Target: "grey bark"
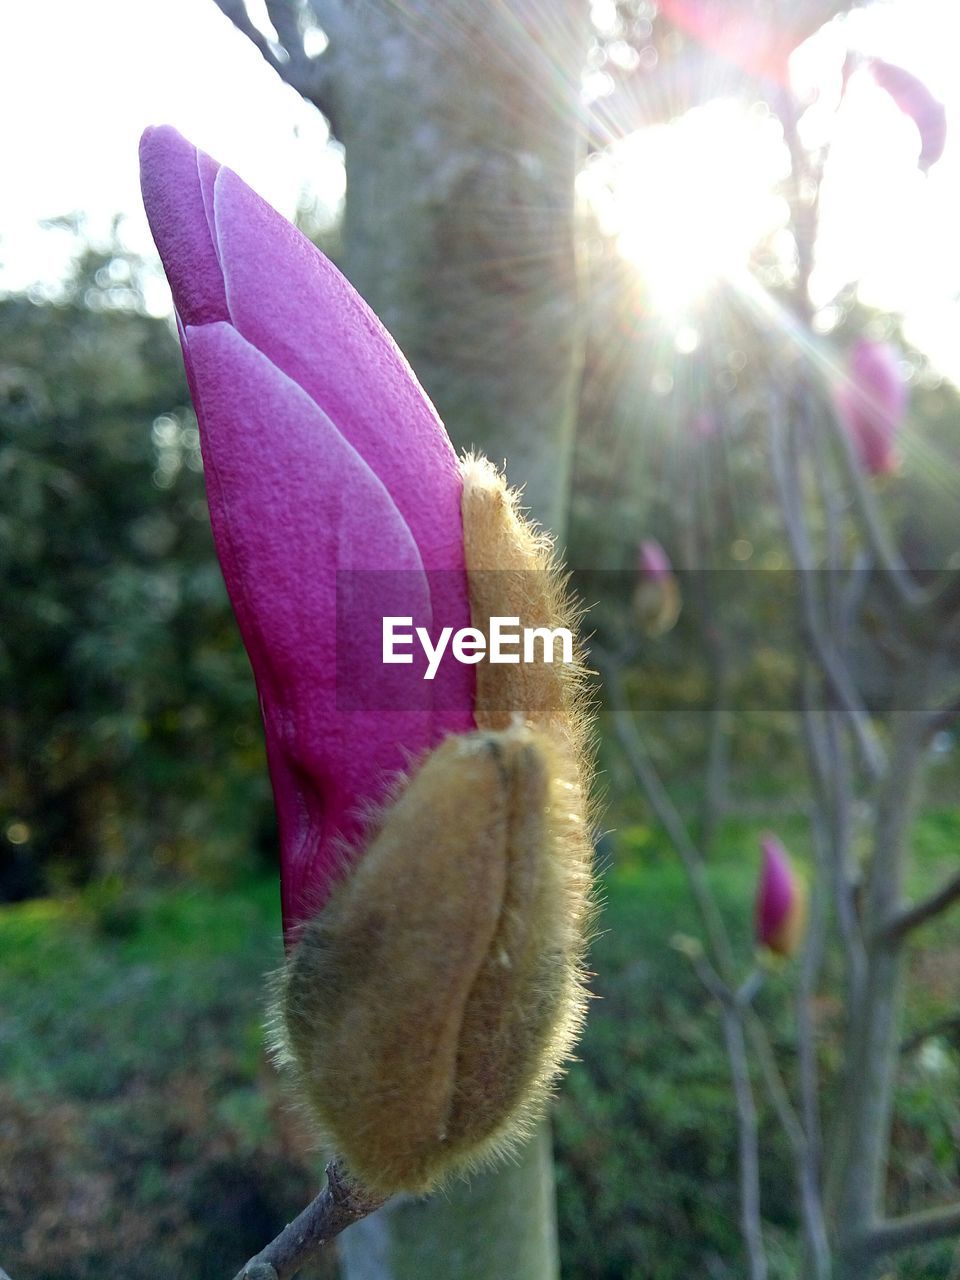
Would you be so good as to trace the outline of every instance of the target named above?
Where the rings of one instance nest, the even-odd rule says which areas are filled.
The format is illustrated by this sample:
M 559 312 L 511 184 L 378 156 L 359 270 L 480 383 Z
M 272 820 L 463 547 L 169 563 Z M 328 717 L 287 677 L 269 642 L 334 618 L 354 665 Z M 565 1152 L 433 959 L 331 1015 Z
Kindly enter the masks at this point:
M 552 1158 L 549 1129 L 545 1124 L 522 1152 L 518 1161 L 426 1200 L 396 1200 L 345 1233 L 339 1246 L 342 1274 L 349 1280 L 488 1280 L 515 1276 L 524 1280 L 552 1280 L 558 1273 Z
M 336 49 L 338 119 L 346 156 L 347 184 L 343 263 L 346 273 L 395 336 L 459 446 L 480 448 L 499 465 L 506 461 L 511 482 L 524 485 L 527 504 L 539 521 L 563 534 L 581 358 L 573 188 L 581 156 L 579 84 L 587 46 L 587 6 L 579 0 L 561 0 L 550 6 L 528 0 L 499 4 L 486 0 L 415 0 L 400 7 L 377 0 L 361 0 Z
M 870 944 L 862 997 L 850 1012 L 844 1062 L 845 1087 L 837 1120 L 828 1199 L 837 1244 L 840 1280 L 864 1280 L 872 1274 L 872 1265 L 864 1253 L 864 1242 L 882 1214 L 898 1051 L 902 969 L 899 942 L 883 935 L 886 922 L 902 909 L 903 878 L 911 826 L 916 807 L 924 743 L 922 716 L 914 712 L 894 712 L 892 719 L 893 747 L 890 768 L 877 810 L 874 849 L 870 867 L 865 906 L 865 927 Z

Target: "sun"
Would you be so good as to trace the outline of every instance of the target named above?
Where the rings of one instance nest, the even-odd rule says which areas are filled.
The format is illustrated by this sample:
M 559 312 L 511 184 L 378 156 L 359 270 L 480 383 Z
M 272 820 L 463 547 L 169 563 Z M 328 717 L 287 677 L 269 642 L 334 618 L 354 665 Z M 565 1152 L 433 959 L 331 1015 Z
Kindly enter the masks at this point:
M 593 173 L 588 192 L 605 231 L 616 237 L 621 253 L 639 271 L 654 306 L 664 312 L 681 313 L 706 295 L 718 281 L 742 274 L 757 243 L 786 224 L 790 212 L 776 188 L 790 169 L 779 125 L 762 103 L 747 108 L 737 101 L 719 100 L 690 111 L 668 124 L 651 126 L 634 132 L 609 148 Z

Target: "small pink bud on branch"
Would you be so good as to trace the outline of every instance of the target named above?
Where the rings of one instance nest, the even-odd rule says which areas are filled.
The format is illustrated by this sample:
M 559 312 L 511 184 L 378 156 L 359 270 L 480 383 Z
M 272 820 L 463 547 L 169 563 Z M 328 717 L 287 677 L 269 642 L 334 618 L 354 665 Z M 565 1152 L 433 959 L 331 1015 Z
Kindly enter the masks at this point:
M 634 616 L 644 634 L 651 637 L 657 637 L 670 631 L 677 622 L 682 604 L 678 585 L 669 557 L 659 542 L 652 539 L 646 539 L 640 543 L 637 558 L 638 579 L 633 598 L 633 608 Z
M 889 474 L 897 470 L 899 459 L 895 446 L 896 437 L 906 416 L 908 392 L 902 369 L 900 352 L 891 343 L 859 338 L 849 353 L 847 377 L 837 390 L 836 401 L 839 415 L 852 440 L 861 463 L 868 474 L 878 476 Z
M 761 842 L 762 864 L 757 891 L 755 910 L 755 936 L 759 945 L 776 954 L 788 957 L 796 952 L 804 936 L 807 918 L 807 895 L 806 886 L 793 867 L 788 853 L 781 841 L 775 835 L 766 835 Z

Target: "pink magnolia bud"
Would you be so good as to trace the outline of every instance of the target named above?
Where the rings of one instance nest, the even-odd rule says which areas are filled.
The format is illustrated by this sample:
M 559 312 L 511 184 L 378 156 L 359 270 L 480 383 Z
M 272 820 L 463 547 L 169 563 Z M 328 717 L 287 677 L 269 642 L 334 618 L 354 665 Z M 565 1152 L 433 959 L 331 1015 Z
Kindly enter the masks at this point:
M 925 171 L 939 160 L 944 150 L 947 128 L 945 105 L 935 98 L 927 86 L 918 78 L 899 66 L 875 58 L 870 60 L 870 69 L 876 83 L 887 92 L 901 111 L 912 119 L 919 132 L 921 144 L 919 167 Z
M 700 410 L 691 420 L 691 429 L 695 437 L 701 440 L 707 440 L 716 436 L 720 428 L 715 414 L 709 410 Z
M 338 584 L 346 572 L 362 583 L 384 570 L 398 599 L 384 602 L 383 613 L 412 614 L 430 627 L 470 623 L 461 513 L 462 478 L 456 456 L 435 410 L 390 335 L 330 261 L 233 173 L 168 127 L 147 129 L 140 145 L 145 208 L 173 293 L 188 379 L 198 416 L 213 532 L 223 573 L 258 685 L 279 822 L 284 927 L 287 935 L 324 904 L 349 848 L 365 831 L 365 815 L 386 800 L 397 777 L 448 734 L 473 730 L 474 669 L 449 662 L 429 691 L 416 668 L 382 666 L 379 633 L 369 626 L 351 645 L 351 662 L 367 674 L 370 709 L 347 707 L 338 692 Z
M 483 630 L 500 616 L 550 631 L 574 625 L 573 608 L 546 536 L 526 521 L 505 480 L 485 458 L 458 459 L 435 411 L 390 335 L 331 262 L 232 173 L 166 126 L 145 132 L 141 148 L 144 204 L 173 292 L 188 378 L 198 418 L 214 541 L 258 687 L 279 821 L 281 892 L 287 954 L 271 1020 L 275 1054 L 291 1074 L 323 1140 L 372 1194 L 424 1193 L 451 1173 L 488 1163 L 529 1133 L 583 1021 L 583 955 L 589 911 L 591 845 L 585 822 L 585 790 L 590 775 L 578 669 L 549 660 L 477 666 L 452 658 L 427 676 L 420 659 L 389 662 L 383 638 L 387 620 L 413 625 L 428 639 Z
M 755 933 L 758 944 L 779 955 L 790 956 L 797 950 L 805 932 L 807 913 L 807 899 L 806 886 L 793 869 L 789 856 L 783 844 L 775 835 L 765 835 L 761 843 L 763 862 L 757 891 L 755 915 Z
M 638 568 L 642 577 L 660 580 L 672 576 L 672 567 L 669 558 L 660 543 L 652 539 L 648 539 L 641 542 L 638 554 Z
M 679 589 L 669 558 L 657 540 L 647 539 L 640 544 L 637 562 L 639 580 L 634 594 L 633 607 L 635 617 L 645 634 L 652 637 L 660 636 L 671 630 L 677 621 L 681 606 Z
M 837 392 L 838 411 L 852 439 L 862 464 L 868 473 L 875 476 L 893 473 L 900 463 L 894 446 L 895 436 L 905 417 L 908 394 L 898 351 L 892 344 L 860 338 L 854 345 L 850 353 L 847 379 Z

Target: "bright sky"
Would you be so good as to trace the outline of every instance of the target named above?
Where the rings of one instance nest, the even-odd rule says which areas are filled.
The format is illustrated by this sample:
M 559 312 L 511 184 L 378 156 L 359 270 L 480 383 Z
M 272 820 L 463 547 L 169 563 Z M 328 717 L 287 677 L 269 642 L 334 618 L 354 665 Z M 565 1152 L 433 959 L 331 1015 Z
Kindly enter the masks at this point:
M 278 78 L 210 0 L 47 0 L 3 6 L 0 32 L 0 162 L 4 186 L 0 199 L 0 287 L 18 290 L 38 279 L 57 279 L 69 252 L 71 238 L 38 231 L 37 220 L 81 210 L 88 213 L 93 234 L 106 234 L 113 213 L 124 214 L 123 240 L 132 251 L 154 252 L 140 200 L 137 151 L 140 133 L 147 124 L 169 123 L 240 174 L 288 217 L 296 210 L 302 194 L 336 203 L 343 189 L 342 163 L 327 144 L 327 131 L 321 116 Z M 162 295 L 155 300 L 159 311 L 170 306 Z
M 343 170 L 320 117 L 280 81 L 209 0 L 45 0 L 4 7 L 0 30 L 0 159 L 5 188 L 0 199 L 0 287 L 13 290 L 58 277 L 69 251 L 69 237 L 38 231 L 37 220 L 83 209 L 94 233 L 104 233 L 114 212 L 124 214 L 123 241 L 141 253 L 152 249 L 137 189 L 137 141 L 144 125 L 167 121 L 240 174 L 288 216 L 305 195 L 335 205 L 342 193 Z M 831 182 L 825 192 L 820 262 L 812 284 L 822 307 L 847 280 L 859 278 L 865 302 L 907 315 L 909 333 L 951 377 L 960 382 L 960 218 L 960 79 L 955 72 L 960 39 L 960 4 L 955 0 L 880 0 L 816 40 L 794 62 L 795 80 L 820 85 L 824 106 L 808 118 L 809 132 L 832 140 Z M 721 113 L 707 116 L 706 132 L 698 143 L 695 126 L 687 130 L 695 172 L 712 168 L 695 160 L 712 156 L 718 137 L 730 137 L 733 181 L 715 182 L 714 191 L 683 190 L 677 197 L 713 216 L 705 251 L 722 259 L 743 250 L 725 239 L 715 190 L 724 186 L 740 202 L 725 211 L 732 232 L 778 214 L 764 182 L 776 178 L 776 164 L 754 117 L 740 133 Z M 922 77 L 949 108 L 949 136 L 945 155 L 926 177 L 916 169 L 917 141 L 913 128 L 864 73 L 854 78 L 839 114 L 829 106 L 845 44 L 903 65 Z M 676 154 L 653 137 L 642 151 L 648 200 L 651 164 L 677 172 Z M 158 311 L 169 305 L 161 289 L 150 301 Z M 697 237 L 696 219 L 688 218 L 687 246 Z M 685 261 L 686 276 L 712 264 Z M 745 152 L 758 137 L 756 163 Z

